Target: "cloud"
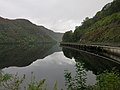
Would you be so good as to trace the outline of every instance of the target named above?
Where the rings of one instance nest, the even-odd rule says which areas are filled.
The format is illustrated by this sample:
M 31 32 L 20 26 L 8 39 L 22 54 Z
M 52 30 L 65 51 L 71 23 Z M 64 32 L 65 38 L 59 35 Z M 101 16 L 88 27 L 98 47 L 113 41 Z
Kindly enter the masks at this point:
M 92 17 L 97 11 L 102 9 L 103 6 L 107 3 L 113 1 L 111 0 L 1 0 L 0 5 L 0 15 L 6 18 L 25 18 L 30 20 L 36 24 L 43 25 L 55 31 L 65 32 L 65 31 L 69 30 L 73 30 L 75 26 L 80 25 L 80 22 L 86 17 Z
M 70 60 L 72 59 L 66 58 L 65 55 L 64 57 L 62 52 L 58 52 L 56 53 L 55 53 L 46 57 L 43 59 L 39 59 L 32 64 L 31 66 L 37 66 L 46 67 L 59 66 L 57 65 L 62 66 L 73 65 L 73 67 L 76 63 L 74 59 Z
M 75 28 L 75 26 L 80 25 L 80 24 L 79 20 L 72 20 L 68 19 L 70 20 L 59 20 L 55 22 L 57 23 L 51 24 L 51 27 L 50 28 L 54 30 L 61 31 L 65 32 L 63 31 L 74 30 Z

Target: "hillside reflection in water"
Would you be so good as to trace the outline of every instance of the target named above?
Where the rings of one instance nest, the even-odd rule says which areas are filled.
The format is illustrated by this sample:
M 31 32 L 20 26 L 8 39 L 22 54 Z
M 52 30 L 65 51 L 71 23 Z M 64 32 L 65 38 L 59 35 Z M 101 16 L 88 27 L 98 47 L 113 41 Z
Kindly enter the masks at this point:
M 47 84 L 49 89 L 47 90 L 52 90 L 54 85 L 55 81 L 57 81 L 59 89 L 63 88 L 64 89 L 65 89 L 64 76 L 64 70 L 68 69 L 68 70 L 72 72 L 73 76 L 75 73 L 74 65 L 78 62 L 83 63 L 85 69 L 87 74 L 87 84 L 95 84 L 96 80 L 96 74 L 99 73 L 100 73 L 107 69 L 111 69 L 114 67 L 118 68 L 120 71 L 119 65 L 110 61 L 107 60 L 84 52 L 80 52 L 70 49 L 64 48 L 60 48 L 59 45 L 47 44 L 40 44 L 38 45 L 31 45 L 27 46 L 15 45 L 1 45 L 0 48 L 1 49 L 0 54 L 0 66 L 1 70 L 5 72 L 5 73 L 16 74 L 18 71 L 18 75 L 21 76 L 24 74 L 28 77 L 26 79 L 24 82 L 25 84 L 30 81 L 31 76 L 31 72 L 33 72 L 36 78 L 36 80 L 46 79 L 46 84 Z

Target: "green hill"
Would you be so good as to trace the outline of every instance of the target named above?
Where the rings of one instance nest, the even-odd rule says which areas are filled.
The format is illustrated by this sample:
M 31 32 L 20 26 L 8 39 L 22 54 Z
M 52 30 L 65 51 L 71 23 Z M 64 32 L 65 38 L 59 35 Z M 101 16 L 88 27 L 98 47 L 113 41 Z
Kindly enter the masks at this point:
M 45 32 L 47 33 L 45 34 L 47 34 L 53 39 L 56 41 L 60 42 L 61 40 L 62 42 L 63 33 L 55 32 L 46 28 L 43 26 L 39 26 L 39 28 Z
M 61 34 L 57 37 L 59 38 L 57 38 L 53 36 L 51 38 L 51 34 L 48 33 L 51 32 L 52 32 L 53 35 L 57 35 L 58 33 L 56 33 L 42 26 L 38 26 L 34 24 L 28 20 L 24 19 L 17 19 L 13 20 L 5 19 L 1 17 L 0 18 L 0 43 L 44 43 L 42 42 L 52 43 L 59 42 L 59 41 L 61 38 L 63 34 L 60 33 Z
M 104 6 L 102 10 L 96 13 L 96 15 L 92 18 L 88 18 L 88 17 L 83 21 L 81 26 L 76 26 L 76 28 L 74 32 L 70 31 L 66 32 L 63 37 L 63 41 L 66 42 L 72 42 L 89 43 L 102 43 L 100 44 L 109 43 L 119 43 L 120 41 L 120 0 L 114 0 L 113 2 L 109 3 L 108 4 Z M 68 37 L 70 38 L 65 38 Z

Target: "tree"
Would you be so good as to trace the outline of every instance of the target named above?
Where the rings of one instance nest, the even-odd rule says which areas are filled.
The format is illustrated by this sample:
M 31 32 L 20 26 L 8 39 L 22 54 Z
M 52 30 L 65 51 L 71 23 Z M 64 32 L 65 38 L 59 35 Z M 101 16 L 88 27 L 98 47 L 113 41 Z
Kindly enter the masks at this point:
M 73 34 L 72 30 L 65 32 L 62 39 L 63 42 L 72 42 L 74 40 L 72 38 Z

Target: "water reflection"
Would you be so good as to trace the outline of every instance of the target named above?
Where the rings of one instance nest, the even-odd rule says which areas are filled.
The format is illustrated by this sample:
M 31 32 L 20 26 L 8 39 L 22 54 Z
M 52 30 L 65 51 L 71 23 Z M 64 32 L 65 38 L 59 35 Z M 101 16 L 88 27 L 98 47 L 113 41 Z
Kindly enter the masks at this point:
M 72 50 L 73 49 L 63 48 L 61 49 L 58 45 L 48 44 L 39 44 L 35 45 L 27 45 L 29 46 L 21 45 L 0 45 L 0 68 L 6 73 L 14 74 L 18 72 L 19 76 L 23 76 L 24 73 L 27 77 L 25 81 L 25 83 L 29 82 L 31 77 L 30 75 L 33 71 L 36 78 L 36 80 L 46 79 L 46 83 L 48 86 L 48 90 L 53 90 L 53 87 L 55 82 L 57 80 L 59 89 L 63 88 L 65 90 L 64 75 L 64 70 L 68 70 L 74 74 L 75 73 L 74 66 L 76 63 L 77 62 L 84 63 L 83 66 L 87 73 L 87 84 L 95 84 L 95 82 L 96 76 L 93 74 L 97 74 L 98 72 L 102 72 L 107 69 L 111 69 L 114 67 L 118 68 L 120 70 L 119 64 L 117 64 L 104 58 L 96 56 L 83 52 Z M 63 51 L 63 52 L 61 51 L 62 49 Z
M 37 82 L 38 81 L 42 79 L 46 79 L 47 88 L 49 88 L 46 90 L 53 90 L 53 87 L 55 83 L 56 80 L 58 84 L 58 88 L 61 89 L 61 88 L 65 90 L 67 89 L 65 89 L 64 76 L 64 70 L 68 69 L 69 70 L 73 73 L 74 73 L 74 69 L 75 61 L 65 57 L 63 54 L 63 52 L 57 49 L 55 50 L 55 47 L 53 47 L 47 51 L 47 54 L 51 52 L 49 51 L 54 51 L 54 52 L 56 53 L 53 53 L 47 56 L 42 59 L 38 59 L 31 64 L 31 65 L 23 67 L 11 67 L 2 69 L 2 71 L 6 72 L 4 73 L 14 74 L 18 73 L 19 76 L 22 77 L 24 73 L 26 76 L 26 78 L 22 87 L 24 87 L 24 85 L 26 85 L 29 81 L 30 83 L 31 73 L 32 72 L 33 72 L 35 77 L 36 77 Z M 55 51 L 58 51 L 60 52 L 56 52 Z
M 60 51 L 61 51 L 61 48 L 57 48 L 57 49 L 55 48 L 59 46 L 56 44 L 57 45 L 49 44 L 40 44 L 38 45 L 32 44 L 30 45 L 0 45 L 0 69 L 7 67 L 13 66 L 22 67 L 30 65 L 32 62 L 37 60 L 38 59 L 42 59 L 47 56 L 55 52 Z
M 62 49 L 65 56 L 71 59 L 74 58 L 76 62 L 79 62 L 84 63 L 84 68 L 89 71 L 90 70 L 91 72 L 92 70 L 94 74 L 97 74 L 102 72 L 106 70 L 110 70 L 115 67 L 116 68 L 119 70 L 120 70 L 120 65 L 116 63 L 111 61 L 106 58 L 96 55 L 90 54 L 89 52 L 89 54 L 83 51 L 77 51 L 69 48 L 65 48 L 63 47 Z

